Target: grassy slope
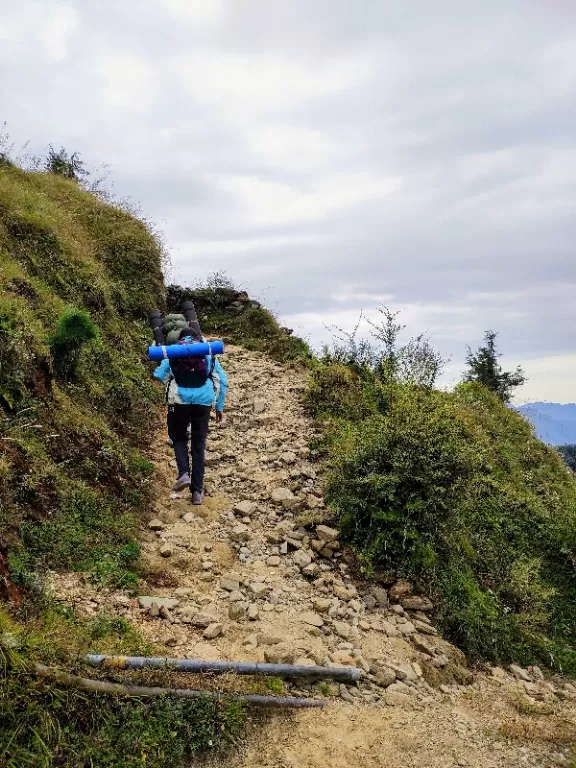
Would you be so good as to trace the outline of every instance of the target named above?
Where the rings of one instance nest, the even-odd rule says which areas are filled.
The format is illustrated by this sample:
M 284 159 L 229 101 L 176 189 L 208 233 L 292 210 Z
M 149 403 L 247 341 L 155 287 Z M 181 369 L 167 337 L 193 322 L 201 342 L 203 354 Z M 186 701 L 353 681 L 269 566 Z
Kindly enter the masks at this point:
M 143 354 L 149 339 L 146 310 L 163 305 L 162 252 L 158 243 L 141 222 L 82 191 L 77 184 L 54 175 L 31 173 L 0 164 L 0 597 L 12 600 L 0 614 L 0 665 L 5 673 L 0 688 L 0 764 L 11 766 L 115 766 L 176 766 L 197 748 L 218 742 L 238 721 L 238 711 L 208 702 L 147 702 L 106 699 L 38 681 L 26 671 L 32 659 L 70 667 L 70 656 L 90 648 L 124 652 L 149 652 L 124 622 L 101 617 L 86 624 L 66 608 L 50 606 L 41 590 L 41 575 L 44 567 L 81 571 L 101 585 L 128 586 L 136 582 L 135 566 L 139 551 L 135 536 L 138 519 L 146 503 L 147 481 L 151 468 L 138 452 L 148 441 L 150 424 L 160 401 Z M 82 349 L 75 375 L 67 380 L 57 378 L 49 341 L 64 313 L 69 309 L 88 311 L 99 335 Z
M 383 386 L 368 376 L 365 380 L 342 366 L 320 366 L 316 371 L 307 398 L 313 412 L 331 421 L 326 438 L 332 468 L 327 497 L 340 523 L 344 538 L 354 547 L 368 573 L 378 572 L 384 582 L 400 575 L 412 579 L 437 602 L 438 617 L 448 636 L 475 659 L 540 663 L 575 674 L 576 670 L 576 480 L 556 452 L 537 439 L 526 420 L 478 385 L 461 385 L 452 394 L 403 385 Z
M 133 509 L 140 503 L 143 482 L 149 468 L 136 451 L 146 442 L 148 423 L 157 399 L 142 358 L 146 339 L 145 310 L 162 300 L 161 250 L 144 225 L 124 213 L 103 204 L 71 182 L 52 175 L 27 173 L 13 168 L 1 168 L 0 177 L 0 544 L 4 557 L 9 557 L 13 578 L 24 580 L 43 563 L 100 572 L 102 579 L 122 580 L 124 568 L 138 553 L 131 541 Z M 88 310 L 98 329 L 100 337 L 82 352 L 76 376 L 70 383 L 56 380 L 48 342 L 62 313 L 69 307 Z

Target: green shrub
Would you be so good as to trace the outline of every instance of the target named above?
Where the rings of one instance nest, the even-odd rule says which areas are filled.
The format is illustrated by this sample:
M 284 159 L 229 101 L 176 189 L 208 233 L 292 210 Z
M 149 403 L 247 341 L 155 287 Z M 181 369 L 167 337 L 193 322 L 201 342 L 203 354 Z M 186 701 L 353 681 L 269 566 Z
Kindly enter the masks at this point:
M 314 375 L 310 380 L 306 394 L 306 401 L 309 411 L 315 416 L 330 416 L 353 420 L 361 419 L 367 411 L 364 393 L 364 383 L 359 374 L 349 367 L 342 365 L 321 365 L 316 368 Z
M 85 168 L 83 162 L 77 152 L 74 152 L 69 155 L 67 151 L 62 147 L 59 151 L 54 150 L 53 146 L 49 146 L 48 153 L 45 162 L 45 170 L 50 173 L 56 174 L 62 176 L 67 179 L 77 181 L 88 173 Z
M 576 472 L 576 445 L 565 445 L 563 446 L 558 446 L 556 450 L 557 450 L 564 460 L 569 468 L 574 472 Z
M 576 607 L 570 598 L 576 587 L 576 483 L 557 454 L 535 438 L 525 420 L 480 386 L 467 383 L 448 393 L 405 385 L 387 387 L 379 412 L 366 418 L 351 413 L 352 421 L 340 422 L 330 442 L 331 470 L 326 497 L 339 518 L 343 539 L 354 547 L 367 574 L 375 570 L 412 579 L 438 603 L 438 617 L 449 637 L 474 657 L 495 660 L 531 660 L 576 671 Z M 345 416 L 349 390 L 335 386 L 331 412 Z M 322 369 L 315 384 L 330 381 Z M 335 368 L 332 374 L 338 382 L 339 368 Z
M 54 368 L 56 375 L 65 380 L 73 379 L 77 369 L 80 352 L 85 345 L 98 337 L 97 328 L 86 311 L 69 309 L 59 318 L 57 327 L 49 342 Z

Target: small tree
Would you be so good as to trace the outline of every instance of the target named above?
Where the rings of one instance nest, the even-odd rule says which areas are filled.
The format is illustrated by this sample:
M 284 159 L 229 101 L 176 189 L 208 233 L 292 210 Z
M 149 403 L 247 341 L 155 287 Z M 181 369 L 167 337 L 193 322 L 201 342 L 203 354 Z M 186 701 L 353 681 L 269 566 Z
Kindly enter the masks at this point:
M 497 352 L 495 342 L 498 333 L 486 330 L 484 338 L 485 346 L 480 346 L 474 354 L 469 346 L 466 358 L 468 369 L 464 374 L 464 381 L 480 383 L 493 392 L 505 403 L 510 402 L 513 390 L 527 382 L 524 372 L 519 365 L 515 371 L 503 371 L 497 360 L 502 355 Z
M 572 471 L 576 473 L 576 445 L 566 445 L 557 447 L 557 450 L 563 458 L 568 466 Z
M 423 333 L 411 338 L 406 344 L 399 344 L 399 337 L 406 326 L 396 321 L 400 311 L 392 312 L 387 306 L 382 306 L 377 309 L 382 319 L 377 323 L 369 321 L 373 329 L 372 336 L 379 342 L 378 359 L 376 371 L 381 379 L 388 382 L 397 381 L 402 383 L 433 388 L 449 360 L 434 348 Z
M 67 151 L 62 147 L 59 151 L 55 151 L 50 144 L 44 167 L 45 171 L 62 176 L 70 180 L 78 181 L 83 177 L 88 175 L 88 171 L 85 169 L 84 164 L 77 152 L 68 155 Z
M 335 340 L 332 347 L 324 347 L 322 358 L 323 362 L 349 366 L 361 375 L 369 373 L 374 375 L 384 383 L 401 383 L 432 388 L 449 360 L 434 348 L 423 334 L 413 337 L 405 344 L 399 344 L 399 336 L 406 327 L 396 320 L 400 312 L 393 312 L 384 305 L 377 309 L 381 317 L 380 321 L 376 322 L 366 319 L 371 328 L 370 333 L 372 340 L 363 337 L 359 334 L 360 326 L 364 317 L 362 312 L 352 332 L 348 333 L 339 328 L 330 328 Z
M 333 334 L 333 341 L 332 346 L 324 345 L 321 359 L 328 364 L 348 366 L 361 375 L 374 371 L 377 359 L 377 350 L 371 342 L 358 334 L 363 318 L 362 311 L 352 332 L 348 332 L 338 327 L 326 327 Z

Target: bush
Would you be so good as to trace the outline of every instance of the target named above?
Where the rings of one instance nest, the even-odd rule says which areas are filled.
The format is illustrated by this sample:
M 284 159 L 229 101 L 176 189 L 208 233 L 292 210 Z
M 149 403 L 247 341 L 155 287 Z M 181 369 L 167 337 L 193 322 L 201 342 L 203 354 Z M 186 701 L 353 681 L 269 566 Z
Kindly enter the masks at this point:
M 364 384 L 358 373 L 344 365 L 321 365 L 316 368 L 314 375 L 311 379 L 306 394 L 306 401 L 310 412 L 315 416 L 330 416 L 353 420 L 362 419 L 366 414 L 366 406 L 364 394 Z
M 388 386 L 380 399 L 381 406 L 366 419 L 353 413 L 354 421 L 340 421 L 331 441 L 331 469 L 326 498 L 339 519 L 344 541 L 353 546 L 367 574 L 377 570 L 392 579 L 401 576 L 412 579 L 438 603 L 438 617 L 448 636 L 475 658 L 487 658 L 495 662 L 511 660 L 535 661 L 576 672 L 576 607 L 571 599 L 576 586 L 576 483 L 556 453 L 537 440 L 524 420 L 479 385 L 465 384 L 451 394 L 407 385 Z M 343 410 L 330 406 L 333 414 L 346 415 L 349 390 L 335 387 L 335 400 Z M 327 381 L 325 370 L 315 382 Z
M 387 384 L 397 383 L 410 384 L 426 387 L 433 387 L 437 379 L 442 372 L 448 360 L 432 346 L 424 334 L 411 337 L 407 343 L 401 344 L 399 338 L 406 327 L 397 321 L 399 312 L 393 312 L 384 305 L 377 309 L 380 317 L 377 322 L 367 321 L 369 328 L 369 338 L 359 334 L 364 318 L 361 313 L 353 332 L 349 333 L 337 328 L 333 330 L 334 341 L 331 347 L 327 346 L 323 349 L 322 362 L 328 365 L 345 365 L 363 377 Z
M 69 155 L 67 151 L 62 147 L 58 152 L 51 146 L 49 146 L 47 156 L 45 162 L 44 167 L 47 172 L 62 176 L 67 179 L 77 181 L 88 173 L 78 153 L 74 152 Z
M 574 472 L 576 472 L 576 445 L 565 445 L 557 447 L 557 450 L 564 460 L 569 468 Z
M 75 375 L 81 350 L 88 342 L 97 338 L 98 334 L 96 325 L 92 321 L 88 313 L 80 310 L 68 309 L 60 318 L 55 332 L 50 339 L 49 343 L 55 372 L 61 379 L 70 380 Z

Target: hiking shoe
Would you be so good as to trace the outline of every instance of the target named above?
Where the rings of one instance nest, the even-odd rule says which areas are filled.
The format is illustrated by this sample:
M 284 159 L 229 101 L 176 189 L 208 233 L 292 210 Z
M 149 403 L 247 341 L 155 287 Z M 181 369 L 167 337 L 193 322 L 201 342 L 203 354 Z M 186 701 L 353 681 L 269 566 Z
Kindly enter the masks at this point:
M 203 492 L 194 491 L 192 495 L 192 504 L 195 505 L 201 505 L 203 501 L 203 496 L 204 496 Z
M 178 491 L 185 487 L 187 487 L 190 485 L 191 481 L 189 474 L 185 473 L 186 474 L 181 475 L 178 479 L 174 484 L 172 488 L 173 491 Z

